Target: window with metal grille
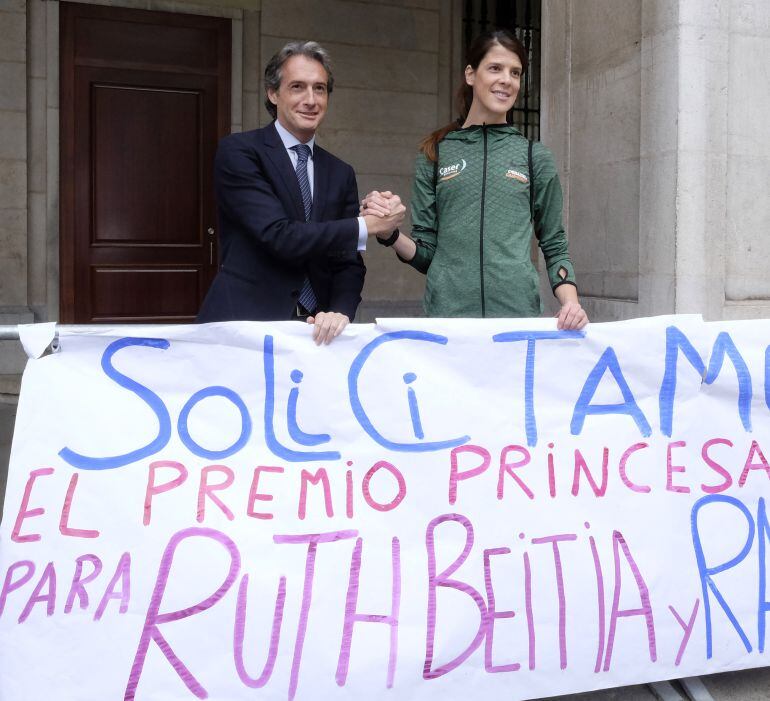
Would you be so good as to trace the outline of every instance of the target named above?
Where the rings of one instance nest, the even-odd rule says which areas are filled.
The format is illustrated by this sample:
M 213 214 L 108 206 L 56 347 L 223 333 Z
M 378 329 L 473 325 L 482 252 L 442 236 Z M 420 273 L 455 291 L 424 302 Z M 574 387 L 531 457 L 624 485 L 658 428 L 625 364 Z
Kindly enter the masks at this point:
M 475 37 L 488 30 L 496 28 L 505 29 L 514 33 L 526 48 L 529 59 L 529 67 L 523 78 L 519 96 L 512 111 L 508 114 L 509 121 L 519 128 L 524 135 L 531 139 L 540 139 L 540 68 L 541 0 L 465 0 L 463 6 L 463 58 Z

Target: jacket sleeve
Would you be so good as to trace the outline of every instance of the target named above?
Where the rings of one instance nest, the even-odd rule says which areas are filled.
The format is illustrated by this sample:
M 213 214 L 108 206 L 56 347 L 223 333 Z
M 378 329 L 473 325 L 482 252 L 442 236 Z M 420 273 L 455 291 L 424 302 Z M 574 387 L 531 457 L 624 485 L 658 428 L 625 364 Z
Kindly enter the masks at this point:
M 576 285 L 574 270 L 569 255 L 567 241 L 562 219 L 563 203 L 562 191 L 552 154 L 548 149 L 539 142 L 533 144 L 533 175 L 535 191 L 534 204 L 535 232 L 539 246 L 543 253 L 548 277 L 552 290 L 563 284 Z
M 416 245 L 416 254 L 410 261 L 405 261 L 420 272 L 426 273 L 431 263 L 436 249 L 438 221 L 434 180 L 434 163 L 428 160 L 424 154 L 418 153 L 415 165 L 415 174 L 411 202 L 412 236 Z
M 332 275 L 329 306 L 329 311 L 340 312 L 346 315 L 350 320 L 354 319 L 357 308 L 361 300 L 361 292 L 363 287 L 366 270 L 361 254 L 357 250 L 340 252 L 329 256 L 329 265 Z M 343 213 L 345 217 L 353 217 L 356 224 L 356 242 L 358 233 L 358 225 L 357 218 L 359 206 L 358 191 L 355 175 L 352 167 L 348 166 L 348 183 L 346 187 L 346 198 Z
M 323 222 L 305 222 L 290 218 L 272 184 L 264 174 L 261 160 L 253 147 L 241 141 L 227 137 L 220 142 L 215 159 L 215 186 L 218 205 L 223 215 L 248 235 L 255 243 L 277 259 L 297 265 L 302 265 L 312 258 L 321 257 L 329 253 L 349 252 L 357 250 L 358 226 L 355 217 Z

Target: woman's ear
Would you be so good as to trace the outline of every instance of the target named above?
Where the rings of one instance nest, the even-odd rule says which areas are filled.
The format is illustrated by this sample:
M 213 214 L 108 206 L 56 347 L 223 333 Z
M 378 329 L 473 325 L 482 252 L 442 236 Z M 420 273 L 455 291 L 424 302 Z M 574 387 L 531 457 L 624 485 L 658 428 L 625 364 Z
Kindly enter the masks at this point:
M 466 84 L 472 87 L 474 83 L 475 79 L 475 71 L 471 65 L 467 65 L 465 69 L 465 78 Z

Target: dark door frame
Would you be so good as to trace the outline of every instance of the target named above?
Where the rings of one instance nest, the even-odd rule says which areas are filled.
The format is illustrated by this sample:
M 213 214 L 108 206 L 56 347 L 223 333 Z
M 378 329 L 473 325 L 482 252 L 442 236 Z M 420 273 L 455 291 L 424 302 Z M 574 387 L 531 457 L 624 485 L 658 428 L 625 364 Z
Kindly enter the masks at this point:
M 62 324 L 75 322 L 76 298 L 76 222 L 75 181 L 83 175 L 76 172 L 75 151 L 76 106 L 75 99 L 76 67 L 109 67 L 110 63 L 91 58 L 77 58 L 75 51 L 75 22 L 80 17 L 103 18 L 150 25 L 166 24 L 176 26 L 211 29 L 213 24 L 217 26 L 217 60 L 219 68 L 217 98 L 217 134 L 219 139 L 230 132 L 231 52 L 232 20 L 208 16 L 83 4 L 71 2 L 60 2 L 60 83 L 59 242 L 59 319 Z M 125 62 L 123 67 L 140 70 L 144 68 L 172 73 L 197 73 L 194 69 L 173 65 L 164 66 L 155 64 L 147 67 L 138 55 L 135 61 Z M 200 231 L 202 242 L 207 232 Z

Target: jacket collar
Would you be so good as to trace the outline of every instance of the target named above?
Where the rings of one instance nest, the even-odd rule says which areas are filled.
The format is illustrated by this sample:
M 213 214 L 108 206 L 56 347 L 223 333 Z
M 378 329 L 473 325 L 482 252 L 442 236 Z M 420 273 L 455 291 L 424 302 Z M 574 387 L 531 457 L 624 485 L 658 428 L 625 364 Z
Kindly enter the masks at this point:
M 276 119 L 273 123 L 273 125 L 282 143 L 287 150 L 297 145 L 304 143 L 311 149 L 311 157 L 314 157 L 315 134 L 308 142 L 302 142 L 282 125 Z
M 287 189 L 291 195 L 296 210 L 295 215 L 300 221 L 304 220 L 304 207 L 295 171 L 291 159 L 288 154 L 286 144 L 279 133 L 275 121 L 263 130 L 265 143 L 269 148 L 267 152 L 271 161 L 281 176 Z M 329 154 L 323 149 L 315 144 L 315 138 L 308 144 L 312 148 L 313 166 L 313 203 L 310 220 L 316 222 L 320 221 L 327 196 Z M 292 137 L 296 142 L 300 143 L 296 138 Z
M 283 181 L 286 189 L 290 196 L 295 209 L 294 217 L 300 221 L 304 220 L 304 207 L 296 175 L 290 158 L 273 122 L 263 130 L 264 143 L 268 147 L 266 154 Z

